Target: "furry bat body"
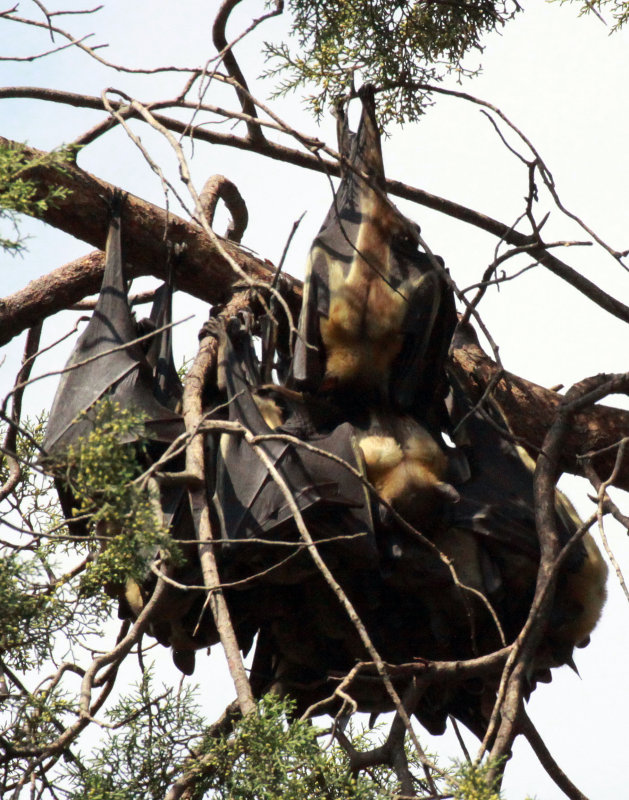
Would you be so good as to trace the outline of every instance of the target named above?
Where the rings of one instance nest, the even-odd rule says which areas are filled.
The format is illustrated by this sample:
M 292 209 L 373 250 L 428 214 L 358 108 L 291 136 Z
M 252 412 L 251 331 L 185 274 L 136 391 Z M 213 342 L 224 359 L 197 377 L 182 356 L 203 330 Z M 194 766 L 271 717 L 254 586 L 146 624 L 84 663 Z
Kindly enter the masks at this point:
M 293 386 L 313 392 L 331 390 L 365 393 L 397 410 L 412 413 L 421 419 L 438 409 L 446 391 L 443 364 L 456 319 L 453 299 L 442 273 L 437 272 L 428 256 L 417 250 L 417 227 L 392 205 L 384 192 L 384 168 L 374 108 L 373 90 L 365 89 L 362 95 L 363 111 L 357 135 L 350 134 L 345 117 L 340 114 L 339 147 L 346 161 L 334 202 L 312 247 L 307 268 L 303 302 L 292 367 Z

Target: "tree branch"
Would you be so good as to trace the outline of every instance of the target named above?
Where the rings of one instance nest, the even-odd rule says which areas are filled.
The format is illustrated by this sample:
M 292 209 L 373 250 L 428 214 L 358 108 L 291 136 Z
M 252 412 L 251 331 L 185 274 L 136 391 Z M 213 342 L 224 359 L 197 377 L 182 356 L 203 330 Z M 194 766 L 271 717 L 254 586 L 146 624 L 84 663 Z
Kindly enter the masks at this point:
M 407 199 L 453 217 L 483 230 L 516 247 L 527 247 L 528 252 L 549 270 L 571 285 L 609 313 L 624 321 L 629 323 L 629 307 L 604 291 L 579 272 L 548 252 L 538 238 L 515 231 L 511 226 L 457 203 L 394 180 L 386 180 L 386 190 L 389 194 Z M 200 126 L 192 126 L 178 120 L 154 114 L 155 119 L 170 130 L 198 140 L 245 150 L 301 167 L 339 177 L 340 165 L 311 152 L 303 152 L 266 140 L 254 141 L 247 137 L 241 137 L 212 131 Z M 100 98 L 33 87 L 10 87 L 0 90 L 0 98 L 33 98 L 65 103 L 79 107 L 103 109 L 103 103 Z M 129 117 L 138 115 L 130 112 Z
M 166 251 L 165 234 L 172 243 L 185 242 L 185 255 L 175 277 L 177 288 L 211 303 L 223 302 L 229 295 L 235 276 L 220 248 L 215 245 L 198 226 L 132 195 L 127 195 L 123 226 L 123 244 L 126 260 L 130 265 L 130 277 L 150 274 L 165 279 Z M 71 194 L 42 212 L 43 221 L 95 246 L 104 249 L 109 217 L 109 200 L 115 187 L 73 165 L 55 166 L 39 165 L 24 171 L 23 177 L 31 179 L 45 187 L 54 184 L 68 188 Z M 24 290 L 0 301 L 0 311 L 3 323 L 0 329 L 0 345 L 46 316 L 57 312 L 98 291 L 102 278 L 103 254 L 91 254 L 86 257 L 31 283 Z M 222 247 L 246 273 L 256 280 L 269 284 L 274 274 L 266 264 L 232 242 L 223 239 Z M 27 160 L 40 160 L 44 153 L 31 148 L 23 148 Z M 0 136 L 0 147 L 19 146 Z M 292 306 L 296 310 L 299 304 L 299 294 L 294 290 Z M 296 290 L 300 282 L 293 281 Z
M 491 393 L 508 419 L 512 431 L 516 437 L 521 437 L 523 446 L 536 458 L 542 446 L 547 432 L 556 418 L 557 412 L 564 399 L 562 395 L 507 372 L 498 380 L 500 370 L 496 364 L 481 348 L 471 327 L 457 330 L 451 355 L 450 367 L 465 387 L 472 402 L 478 402 L 492 383 Z M 592 452 L 591 462 L 600 474 L 613 474 L 617 451 L 612 447 L 624 437 L 629 429 L 629 412 L 600 404 L 574 414 L 570 428 L 565 437 L 559 459 L 559 470 L 587 477 L 581 457 Z M 629 470 L 617 470 L 613 485 L 629 491 Z

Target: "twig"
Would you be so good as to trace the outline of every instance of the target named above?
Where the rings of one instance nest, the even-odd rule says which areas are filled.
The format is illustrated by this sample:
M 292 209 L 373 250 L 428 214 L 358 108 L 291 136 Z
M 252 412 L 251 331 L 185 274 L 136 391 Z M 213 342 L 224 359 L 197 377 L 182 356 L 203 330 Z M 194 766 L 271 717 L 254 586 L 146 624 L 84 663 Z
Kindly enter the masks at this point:
M 570 780 L 557 764 L 534 725 L 528 716 L 526 711 L 522 710 L 520 714 L 520 718 L 519 722 L 522 733 L 529 743 L 535 754 L 549 776 L 567 797 L 571 800 L 589 800 Z
M 21 416 L 22 401 L 24 390 L 28 382 L 34 361 L 33 356 L 38 350 L 42 327 L 41 323 L 29 330 L 22 360 L 22 365 L 17 375 L 12 393 L 13 395 L 10 419 L 3 444 L 3 451 L 6 456 L 8 467 L 8 475 L 6 481 L 0 488 L 0 501 L 4 500 L 15 488 L 21 479 L 22 472 L 20 462 L 16 457 L 17 439 L 17 434 Z M 6 399 L 2 409 L 4 413 L 6 409 Z

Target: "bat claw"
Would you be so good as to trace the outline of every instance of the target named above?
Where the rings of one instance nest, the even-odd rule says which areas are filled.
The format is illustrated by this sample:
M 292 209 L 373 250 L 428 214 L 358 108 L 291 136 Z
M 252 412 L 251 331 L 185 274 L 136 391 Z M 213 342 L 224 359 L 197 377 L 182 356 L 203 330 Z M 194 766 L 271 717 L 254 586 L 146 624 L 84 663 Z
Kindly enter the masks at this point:
M 224 320 L 216 317 L 210 317 L 202 326 L 198 334 L 199 341 L 200 340 L 210 336 L 220 339 L 221 337 L 225 335 L 225 327 Z

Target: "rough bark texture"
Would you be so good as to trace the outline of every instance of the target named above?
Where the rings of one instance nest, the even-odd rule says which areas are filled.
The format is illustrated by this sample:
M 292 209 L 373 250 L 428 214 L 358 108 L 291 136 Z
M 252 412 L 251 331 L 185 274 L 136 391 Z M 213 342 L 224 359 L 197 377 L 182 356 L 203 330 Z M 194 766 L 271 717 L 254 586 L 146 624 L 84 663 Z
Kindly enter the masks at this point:
M 211 303 L 225 302 L 236 277 L 223 256 L 198 226 L 129 194 L 124 219 L 124 249 L 129 277 L 152 275 L 163 278 L 166 261 L 164 236 L 167 226 L 171 243 L 185 242 L 186 249 L 176 274 L 176 288 Z M 98 291 L 102 278 L 104 259 L 102 252 L 92 252 L 31 282 L 22 290 L 0 300 L 0 345 L 45 318 Z M 71 189 L 71 195 L 43 213 L 44 221 L 99 248 L 104 247 L 110 215 L 109 203 L 114 187 L 70 163 L 63 168 L 39 165 L 27 171 L 25 176 L 41 182 L 42 186 L 59 185 Z M 493 391 L 508 417 L 515 435 L 521 438 L 534 457 L 555 417 L 561 395 L 508 373 L 496 385 Z M 615 445 L 629 430 L 629 412 L 603 406 L 594 406 L 586 413 L 576 413 L 564 445 L 560 467 L 567 472 L 582 475 L 583 469 L 576 456 Z M 474 341 L 466 339 L 459 342 L 452 353 L 452 367 L 467 385 L 470 396 L 478 401 L 499 369 Z M 226 250 L 253 280 L 269 283 L 274 273 L 273 264 L 257 258 L 233 242 L 222 240 Z M 287 277 L 288 301 L 296 319 L 301 299 L 301 282 Z M 593 466 L 604 479 L 610 474 L 615 462 L 616 450 L 593 459 Z M 616 486 L 629 490 L 629 470 L 619 470 Z M 32 148 L 24 148 L 27 158 L 39 159 L 46 154 Z M 0 136 L 0 146 L 17 145 Z
M 522 438 L 522 443 L 535 459 L 548 431 L 556 418 L 562 395 L 507 372 L 494 386 L 493 393 L 507 416 L 515 436 Z M 584 476 L 584 469 L 576 457 L 611 446 L 629 434 L 629 412 L 606 406 L 594 405 L 585 412 L 575 413 L 563 445 L 559 465 L 562 471 Z M 478 401 L 499 371 L 497 364 L 475 343 L 468 342 L 452 351 L 451 366 L 462 381 L 466 383 L 471 398 Z M 617 451 L 613 449 L 591 460 L 599 476 L 607 477 L 614 468 Z M 629 469 L 620 470 L 614 485 L 629 491 Z
M 177 288 L 211 303 L 223 302 L 228 298 L 232 284 L 237 278 L 226 260 L 200 227 L 130 194 L 123 212 L 123 250 L 131 277 L 149 274 L 164 278 L 166 259 L 165 232 L 171 244 L 185 243 L 185 253 L 179 264 L 176 276 Z M 69 196 L 47 209 L 42 216 L 43 221 L 100 249 L 104 249 L 110 214 L 109 205 L 114 186 L 69 163 L 62 168 L 49 165 L 38 165 L 25 171 L 23 176 L 40 183 L 44 189 L 53 185 L 70 189 Z M 0 302 L 0 344 L 4 344 L 35 321 L 58 311 L 98 290 L 102 276 L 102 255 L 91 254 L 68 266 L 30 284 L 27 289 Z M 228 240 L 223 240 L 224 249 L 252 279 L 268 283 L 273 275 L 273 265 L 262 261 Z M 40 159 L 46 154 L 32 148 L 23 148 L 27 158 Z M 0 136 L 0 146 L 16 145 Z M 295 292 L 294 303 L 299 304 L 299 297 Z

